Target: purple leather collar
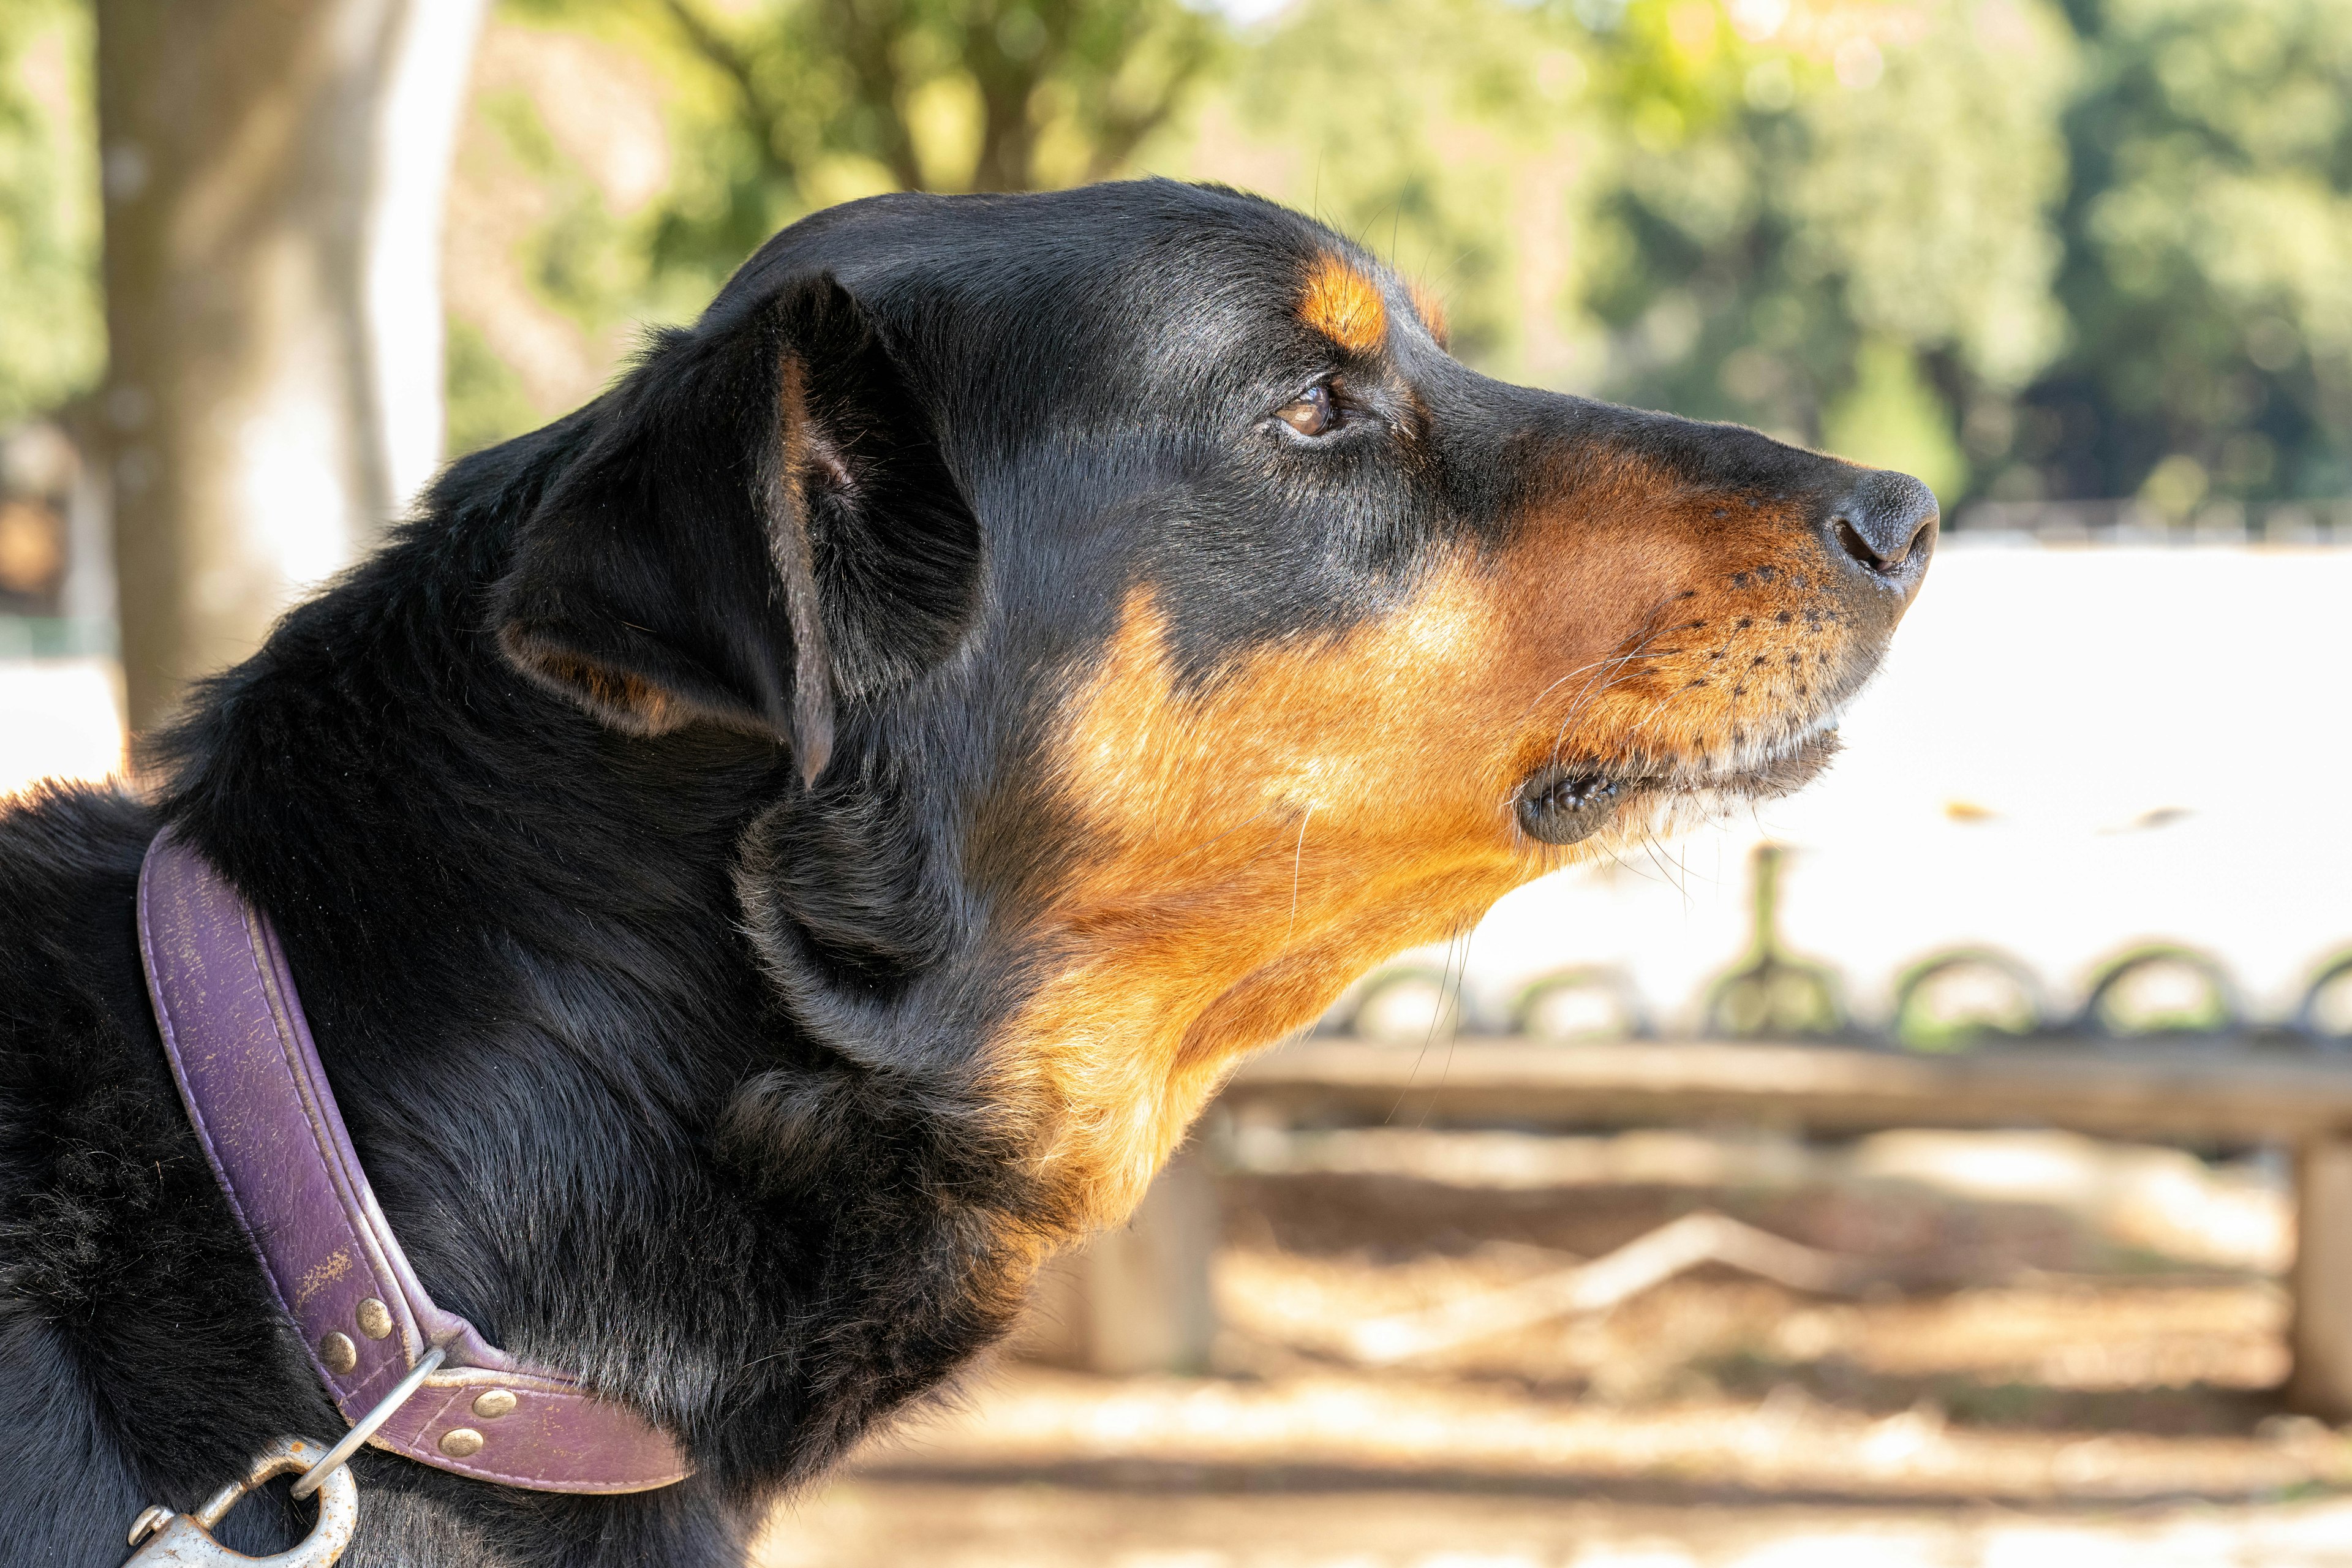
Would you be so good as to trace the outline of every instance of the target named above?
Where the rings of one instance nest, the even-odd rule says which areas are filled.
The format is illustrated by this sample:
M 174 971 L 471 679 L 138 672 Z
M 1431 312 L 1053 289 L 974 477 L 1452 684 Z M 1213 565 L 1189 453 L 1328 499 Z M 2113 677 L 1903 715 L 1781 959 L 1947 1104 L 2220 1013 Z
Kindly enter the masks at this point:
M 246 903 L 201 856 L 166 832 L 150 846 L 137 899 L 142 954 L 164 1048 L 199 1139 L 272 1287 L 347 1422 L 367 1414 L 433 1344 L 445 1347 L 447 1360 L 369 1441 L 425 1465 L 502 1485 L 554 1492 L 626 1493 L 680 1481 L 692 1470 L 670 1437 L 632 1409 L 590 1394 L 566 1374 L 524 1365 L 488 1342 L 467 1320 L 436 1307 L 411 1270 L 355 1155 L 307 1026 L 284 953 L 267 918 Z

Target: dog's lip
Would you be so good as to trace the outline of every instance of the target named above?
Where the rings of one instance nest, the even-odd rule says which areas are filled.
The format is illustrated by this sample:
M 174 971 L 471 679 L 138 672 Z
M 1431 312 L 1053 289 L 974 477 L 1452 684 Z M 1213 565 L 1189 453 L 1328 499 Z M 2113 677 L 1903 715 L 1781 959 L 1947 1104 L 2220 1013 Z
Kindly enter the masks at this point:
M 1732 758 L 1712 757 L 1695 760 L 1654 758 L 1627 763 L 1551 763 L 1531 772 L 1520 784 L 1519 793 L 1567 780 L 1588 781 L 1611 792 L 1620 804 L 1637 795 L 1724 795 L 1761 799 L 1786 794 L 1808 783 L 1826 767 L 1841 747 L 1836 719 L 1832 717 L 1775 742 Z
M 1794 791 L 1819 774 L 1837 753 L 1842 743 L 1833 718 L 1791 736 L 1780 743 L 1727 764 L 1670 769 L 1644 783 L 1678 794 L 1720 793 L 1752 798 L 1767 798 Z

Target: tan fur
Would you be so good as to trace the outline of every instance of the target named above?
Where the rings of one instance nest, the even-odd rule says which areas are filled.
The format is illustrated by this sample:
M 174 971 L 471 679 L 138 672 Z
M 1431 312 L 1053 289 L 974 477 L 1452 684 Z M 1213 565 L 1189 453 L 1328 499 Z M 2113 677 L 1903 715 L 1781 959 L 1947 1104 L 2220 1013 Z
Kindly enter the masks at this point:
M 1456 555 L 1430 571 L 1402 607 L 1337 635 L 1303 635 L 1260 647 L 1199 686 L 1179 683 L 1166 614 L 1145 589 L 1136 592 L 1101 662 L 1067 706 L 1052 763 L 1052 789 L 1092 852 L 1056 884 L 1033 938 L 1049 956 L 1049 979 L 992 1047 L 992 1072 L 1055 1126 L 1046 1162 L 1073 1184 L 1094 1224 L 1119 1219 L 1242 1053 L 1312 1022 L 1351 979 L 1391 952 L 1460 931 L 1512 886 L 1654 826 L 1659 804 L 1631 813 L 1623 828 L 1564 852 L 1529 840 L 1516 828 L 1512 798 L 1524 777 L 1552 757 L 1691 769 L 1765 757 L 1816 723 L 1872 657 L 1812 594 L 1829 567 L 1807 530 L 1705 497 L 1664 504 L 1643 476 L 1630 475 L 1612 491 L 1528 523 L 1515 545 L 1495 556 Z
M 565 652 L 508 638 L 506 651 L 527 671 L 587 705 L 590 710 L 624 732 L 652 737 L 677 730 L 692 717 L 666 689 L 641 678 Z
M 1429 287 L 1417 279 L 1411 279 L 1406 286 L 1409 297 L 1417 314 L 1433 339 L 1443 348 L 1450 343 L 1449 323 L 1444 302 Z
M 1353 353 L 1370 353 L 1386 342 L 1388 329 L 1386 300 L 1378 281 L 1339 256 L 1327 254 L 1318 258 L 1307 272 L 1298 310 L 1300 321 Z

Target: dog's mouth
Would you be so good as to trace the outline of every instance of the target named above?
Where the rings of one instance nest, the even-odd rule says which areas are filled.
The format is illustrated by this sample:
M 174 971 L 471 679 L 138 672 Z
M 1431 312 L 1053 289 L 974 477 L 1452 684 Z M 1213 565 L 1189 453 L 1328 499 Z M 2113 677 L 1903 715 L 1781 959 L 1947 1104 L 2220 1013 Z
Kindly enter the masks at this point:
M 1836 754 L 1841 743 L 1833 719 L 1764 752 L 1743 756 L 1729 763 L 1713 761 L 1694 763 L 1664 759 L 1630 764 L 1570 761 L 1548 763 L 1528 775 L 1514 795 L 1514 810 L 1519 827 L 1532 839 L 1557 847 L 1576 844 L 1624 817 L 1636 804 L 1687 801 L 1706 807 L 1765 801 L 1792 793 L 1815 778 Z

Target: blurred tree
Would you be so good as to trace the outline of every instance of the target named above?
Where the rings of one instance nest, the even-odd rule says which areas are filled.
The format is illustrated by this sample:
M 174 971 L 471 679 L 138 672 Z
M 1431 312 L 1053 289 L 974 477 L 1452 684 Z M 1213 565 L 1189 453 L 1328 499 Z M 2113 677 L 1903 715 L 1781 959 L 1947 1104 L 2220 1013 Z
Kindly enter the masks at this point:
M 581 162 L 583 137 L 554 134 L 569 85 L 551 71 L 523 93 L 500 87 L 478 98 L 472 114 L 485 159 L 529 187 L 537 222 L 505 246 L 530 303 L 561 314 L 586 343 L 616 354 L 633 322 L 690 318 L 750 252 L 781 226 L 825 205 L 891 190 L 1025 190 L 1080 183 L 1124 172 L 1225 56 L 1226 31 L 1215 16 L 1176 0 L 503 0 L 494 38 L 528 28 L 532 50 L 550 50 L 564 32 L 648 67 L 667 82 L 668 185 L 645 210 L 625 213 Z M 449 416 L 452 447 L 459 450 L 513 434 L 558 413 L 589 390 L 575 378 L 517 374 L 517 363 L 479 321 L 453 326 Z
M 437 461 L 441 378 L 438 238 L 449 143 L 480 8 L 473 0 L 97 0 L 97 56 L 110 364 L 100 405 L 105 470 L 111 480 L 129 718 L 135 731 L 167 714 L 184 681 L 248 653 L 293 594 L 338 570 L 368 543 Z
M 0 8 L 0 300 L 6 301 L 6 320 L 0 327 L 0 426 L 56 407 L 89 388 L 100 373 L 104 355 L 103 318 L 98 278 L 99 221 L 90 62 L 90 14 L 84 0 L 14 0 Z
M 1630 132 L 1594 207 L 1589 242 L 1606 260 L 1587 272 L 1586 301 L 1614 334 L 1611 385 L 1621 395 L 1699 416 L 1744 419 L 1801 441 L 1920 474 L 1949 506 L 1971 488 L 1965 416 L 2008 404 L 2063 345 L 2066 325 L 2049 291 L 2060 254 L 2050 211 L 2063 190 L 2066 157 L 2055 125 L 2073 74 L 2073 39 L 2062 17 L 2039 0 L 1937 0 L 1902 7 L 1810 9 L 1776 0 L 1693 6 L 1689 0 L 1640 0 L 1614 11 L 1586 1 L 1578 8 L 1592 21 L 1601 110 Z
M 1247 53 L 1230 95 L 1231 118 L 1252 149 L 1220 142 L 1216 111 L 1193 172 L 1247 168 L 1254 181 L 1357 233 L 1446 296 L 1458 353 L 1493 373 L 1760 426 L 1922 474 L 1951 501 L 1969 485 L 1958 416 L 1980 401 L 2010 399 L 2063 345 L 2066 324 L 2049 294 L 2059 250 L 2051 218 L 2066 171 L 2057 118 L 2072 72 L 2072 35 L 2045 0 L 1935 0 L 1860 8 L 1779 0 L 1580 0 L 1530 5 L 1484 0 L 1305 0 Z
M 542 424 L 593 396 L 641 339 L 641 322 L 688 320 L 707 300 L 717 278 L 696 271 L 653 267 L 652 239 L 690 149 L 706 143 L 692 130 L 725 94 L 681 90 L 681 77 L 694 63 L 677 59 L 674 30 L 653 6 L 598 6 L 590 16 L 518 19 L 509 5 L 485 28 L 452 174 L 444 265 L 448 331 L 448 438 L 451 451 L 465 452 Z
M 1932 0 L 1867 9 L 1784 0 L 1577 0 L 1569 10 L 1591 29 L 1606 118 L 1623 128 L 1615 171 L 1598 184 L 1586 300 L 1614 332 L 1610 389 L 1632 399 L 1749 422 L 1927 476 L 1944 498 L 2141 495 L 2181 518 L 2213 498 L 2344 495 L 2352 481 L 2352 8 L 2334 0 Z
M 2087 47 L 2084 88 L 2064 116 L 2074 178 L 2061 217 L 2066 257 L 2056 291 L 2074 327 L 2073 350 L 2029 395 L 2000 482 L 2015 494 L 2146 495 L 2162 510 L 2184 516 L 2206 497 L 2341 496 L 2352 490 L 2352 4 L 2326 0 L 2065 0 Z
M 731 266 L 782 223 L 858 188 L 1016 191 L 1077 184 L 1118 174 L 1216 58 L 1222 35 L 1213 16 L 1172 0 L 772 0 L 721 19 L 704 0 L 656 0 L 693 58 L 724 82 L 733 111 L 719 145 L 707 150 L 704 189 L 682 191 L 657 236 L 657 262 Z
M 1381 252 L 1444 297 L 1455 352 L 1495 373 L 1570 383 L 1596 368 L 1569 299 L 1569 238 L 1598 144 L 1582 101 L 1590 69 L 1575 50 L 1580 38 L 1528 9 L 1494 0 L 1307 0 L 1289 8 L 1244 55 L 1225 93 L 1209 107 L 1201 138 L 1182 153 L 1182 173 L 1237 182 L 1307 209 Z
M 542 166 L 551 213 L 530 245 L 532 289 L 580 322 L 688 315 L 773 227 L 817 206 L 885 189 L 1048 185 L 1139 167 L 1234 182 L 1307 207 L 1386 253 L 1445 297 L 1459 352 L 1494 374 L 1748 424 L 1927 476 L 1955 512 L 1971 497 L 2145 493 L 2177 512 L 2210 500 L 2352 489 L 2352 306 L 2345 303 L 2351 9 L 2340 0 L 1297 0 L 1239 37 L 1169 0 L 506 0 L 509 15 L 603 30 L 669 79 L 676 174 L 663 197 L 626 222 L 596 205 L 578 174 L 539 153 L 516 105 L 495 110 L 519 156 Z M 463 403 L 484 435 L 530 417 L 498 356 L 467 353 Z

